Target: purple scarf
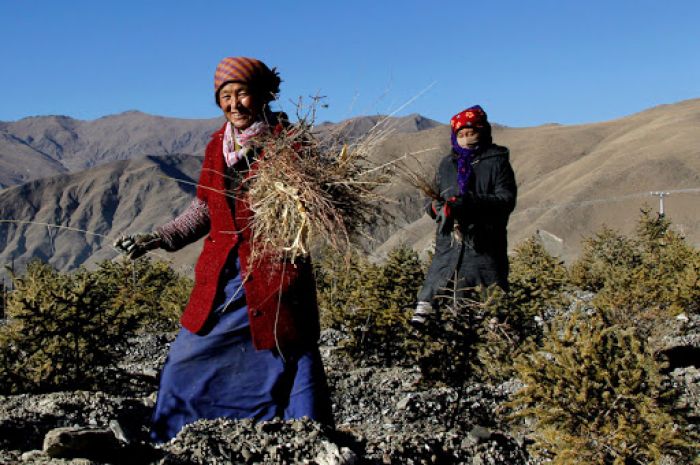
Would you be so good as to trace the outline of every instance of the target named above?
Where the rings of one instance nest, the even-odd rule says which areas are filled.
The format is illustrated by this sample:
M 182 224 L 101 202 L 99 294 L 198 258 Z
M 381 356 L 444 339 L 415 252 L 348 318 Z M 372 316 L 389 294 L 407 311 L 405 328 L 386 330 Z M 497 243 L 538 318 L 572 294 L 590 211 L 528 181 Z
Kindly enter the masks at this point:
M 457 142 L 456 134 L 452 131 L 451 140 L 453 149 L 457 155 L 457 177 L 459 189 L 459 195 L 464 195 L 466 192 L 469 178 L 471 174 L 472 170 L 471 160 L 473 155 L 477 152 L 478 148 L 462 148 Z

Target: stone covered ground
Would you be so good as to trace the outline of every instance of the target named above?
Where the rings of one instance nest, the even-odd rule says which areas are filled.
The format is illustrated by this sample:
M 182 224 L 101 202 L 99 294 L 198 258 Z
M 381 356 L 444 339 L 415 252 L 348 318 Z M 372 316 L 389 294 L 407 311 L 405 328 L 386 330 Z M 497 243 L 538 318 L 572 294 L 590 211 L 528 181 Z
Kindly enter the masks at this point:
M 428 387 L 420 382 L 420 374 L 416 368 L 350 368 L 336 350 L 339 333 L 325 332 L 321 348 L 332 391 L 337 429 L 329 430 L 307 420 L 286 422 L 276 421 L 254 424 L 249 421 L 201 421 L 186 427 L 172 442 L 156 447 L 147 442 L 147 424 L 155 396 L 157 373 L 165 358 L 171 335 L 144 335 L 134 339 L 125 351 L 120 370 L 104 374 L 111 380 L 102 392 L 62 392 L 39 395 L 0 396 L 0 464 L 178 464 L 314 464 L 318 465 L 365 464 L 532 464 L 526 449 L 528 442 L 499 420 L 499 411 L 518 385 L 515 380 L 501 385 L 471 384 L 461 392 L 447 387 Z M 671 374 L 684 393 L 679 401 L 692 412 L 691 417 L 700 422 L 700 372 L 695 363 L 688 363 L 688 354 L 699 354 L 698 322 L 690 322 L 696 333 L 683 339 L 675 349 L 682 358 Z

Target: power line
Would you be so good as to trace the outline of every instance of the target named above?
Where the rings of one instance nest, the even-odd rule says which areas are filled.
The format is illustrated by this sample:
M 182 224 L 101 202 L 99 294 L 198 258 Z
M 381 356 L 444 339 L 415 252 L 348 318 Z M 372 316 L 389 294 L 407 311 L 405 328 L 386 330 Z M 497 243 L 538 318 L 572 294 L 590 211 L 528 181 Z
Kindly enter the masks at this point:
M 662 191 L 640 192 L 618 196 L 587 200 L 546 205 L 542 206 L 529 207 L 515 213 L 511 217 L 533 212 L 552 210 L 552 209 L 572 207 L 571 208 L 592 206 L 597 205 L 624 201 L 639 198 L 644 198 L 650 195 L 660 197 L 660 215 L 664 215 L 664 209 L 663 198 L 672 194 L 700 194 L 700 188 L 687 188 L 683 189 L 678 189 Z

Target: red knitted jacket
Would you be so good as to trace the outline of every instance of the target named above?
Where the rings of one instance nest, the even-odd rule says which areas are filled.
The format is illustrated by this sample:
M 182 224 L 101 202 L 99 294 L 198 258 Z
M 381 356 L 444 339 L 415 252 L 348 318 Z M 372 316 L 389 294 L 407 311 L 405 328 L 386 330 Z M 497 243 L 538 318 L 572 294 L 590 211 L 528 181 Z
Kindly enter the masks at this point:
M 292 346 L 315 344 L 319 336 L 319 322 L 316 292 L 311 263 L 307 261 L 295 264 L 274 259 L 257 259 L 251 264 L 251 234 L 249 223 L 252 215 L 246 197 L 239 184 L 229 196 L 226 191 L 226 167 L 223 154 L 223 144 L 224 126 L 214 134 L 206 149 L 204 161 L 197 189 L 197 198 L 206 204 L 209 214 L 209 232 L 195 268 L 195 283 L 187 306 L 181 318 L 182 326 L 193 332 L 200 332 L 213 308 L 214 300 L 221 282 L 221 274 L 230 252 L 237 245 L 248 309 L 253 344 L 258 349 L 281 349 Z M 246 176 L 251 176 L 255 169 L 254 163 Z M 279 131 L 283 128 L 279 126 L 274 130 Z

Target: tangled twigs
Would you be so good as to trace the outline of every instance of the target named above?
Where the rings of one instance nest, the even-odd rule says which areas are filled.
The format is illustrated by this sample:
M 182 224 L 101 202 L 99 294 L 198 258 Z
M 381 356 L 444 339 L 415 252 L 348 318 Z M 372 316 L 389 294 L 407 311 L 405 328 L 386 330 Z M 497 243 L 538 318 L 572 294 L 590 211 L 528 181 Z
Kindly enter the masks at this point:
M 308 220 L 308 215 L 306 214 L 306 210 L 301 200 L 297 191 L 279 182 L 275 182 L 274 185 L 276 189 L 282 193 L 287 195 L 293 199 L 296 205 L 297 212 L 300 214 L 301 220 L 297 233 L 291 246 L 283 248 L 287 252 L 293 252 L 297 250 L 304 255 L 308 253 L 304 242 L 304 240 L 308 230 L 307 224 Z
M 293 260 L 308 254 L 313 243 L 324 244 L 341 251 L 348 249 L 352 241 L 373 218 L 382 200 L 377 188 L 388 184 L 393 168 L 392 163 L 376 166 L 367 158 L 371 149 L 386 133 L 379 135 L 372 131 L 366 136 L 349 144 L 336 141 L 320 143 L 313 133 L 313 124 L 302 119 L 299 123 L 278 133 L 262 136 L 256 142 L 262 149 L 253 164 L 252 176 L 246 180 L 247 193 L 253 215 L 251 226 L 253 241 L 253 258 L 283 255 Z
M 423 164 L 418 160 L 417 155 L 437 150 L 437 148 L 431 148 L 422 151 L 406 154 L 395 167 L 398 174 L 404 181 L 418 189 L 426 196 L 434 200 L 443 200 L 441 195 L 436 189 L 433 177 L 429 174 L 433 170 L 427 170 L 423 168 Z

